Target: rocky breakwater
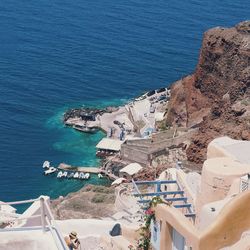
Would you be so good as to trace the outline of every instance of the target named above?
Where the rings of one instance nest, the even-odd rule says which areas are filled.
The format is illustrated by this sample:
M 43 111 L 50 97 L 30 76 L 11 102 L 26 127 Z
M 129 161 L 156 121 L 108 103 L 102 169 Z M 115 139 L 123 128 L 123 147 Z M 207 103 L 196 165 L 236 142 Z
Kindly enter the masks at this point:
M 108 107 L 103 109 L 93 108 L 86 108 L 82 107 L 84 108 L 76 108 L 67 110 L 64 115 L 63 120 L 66 125 L 71 119 L 79 119 L 88 121 L 95 121 L 97 116 L 101 116 L 102 115 L 105 113 L 111 113 L 117 110 L 119 108 L 112 107 Z
M 166 118 L 166 123 L 177 126 L 183 126 L 189 128 L 197 126 L 198 130 L 191 139 L 191 143 L 186 152 L 188 160 L 198 163 L 201 163 L 206 158 L 206 149 L 209 142 L 216 137 L 226 135 L 236 139 L 250 140 L 250 21 L 238 23 L 235 27 L 229 28 L 218 27 L 208 30 L 204 35 L 198 63 L 194 73 L 174 83 L 171 88 L 171 97 L 168 112 Z

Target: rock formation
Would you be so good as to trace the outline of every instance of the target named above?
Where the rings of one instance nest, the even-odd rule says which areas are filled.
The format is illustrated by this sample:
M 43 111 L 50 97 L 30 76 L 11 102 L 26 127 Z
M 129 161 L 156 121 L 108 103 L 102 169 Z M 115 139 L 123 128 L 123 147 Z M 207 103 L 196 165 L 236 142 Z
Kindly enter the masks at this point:
M 187 156 L 189 160 L 198 163 L 204 161 L 206 153 L 206 149 L 209 142 L 216 137 L 226 135 L 236 139 L 250 140 L 250 21 L 244 21 L 232 28 L 224 28 L 218 27 L 208 30 L 204 35 L 198 63 L 195 71 L 193 74 L 182 79 L 173 84 L 171 90 L 171 98 L 166 120 L 167 123 L 175 126 L 198 127 L 198 131 L 193 137 L 190 145 L 187 150 Z

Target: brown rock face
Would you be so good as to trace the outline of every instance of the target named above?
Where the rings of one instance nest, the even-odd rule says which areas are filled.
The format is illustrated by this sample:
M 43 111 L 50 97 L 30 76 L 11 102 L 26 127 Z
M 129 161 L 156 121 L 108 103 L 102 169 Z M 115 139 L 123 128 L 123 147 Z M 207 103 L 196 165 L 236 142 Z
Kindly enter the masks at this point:
M 190 146 L 187 151 L 188 159 L 200 164 L 205 159 L 207 146 L 210 141 L 216 137 L 226 135 L 236 139 L 249 140 L 250 126 L 250 21 L 245 21 L 232 28 L 224 28 L 218 27 L 207 31 L 204 35 L 198 63 L 194 74 L 183 79 L 173 84 L 172 88 L 170 104 L 167 116 L 167 122 L 179 126 L 191 127 L 195 125 L 199 127 L 199 131 L 194 137 Z

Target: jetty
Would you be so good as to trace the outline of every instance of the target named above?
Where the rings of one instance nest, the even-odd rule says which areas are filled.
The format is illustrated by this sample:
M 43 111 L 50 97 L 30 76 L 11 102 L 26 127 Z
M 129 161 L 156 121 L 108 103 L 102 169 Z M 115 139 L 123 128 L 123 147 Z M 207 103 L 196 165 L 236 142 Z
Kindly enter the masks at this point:
M 72 171 L 85 173 L 96 174 L 102 174 L 106 176 L 111 180 L 116 180 L 118 177 L 104 169 L 103 169 L 96 167 L 78 167 L 72 166 L 64 163 L 60 163 L 58 167 L 59 170 L 68 171 Z
M 78 167 L 72 166 L 64 163 L 60 163 L 62 164 L 59 164 L 58 168 L 59 170 L 68 171 L 74 171 L 86 173 L 98 174 L 102 172 L 101 171 L 100 168 L 96 167 Z

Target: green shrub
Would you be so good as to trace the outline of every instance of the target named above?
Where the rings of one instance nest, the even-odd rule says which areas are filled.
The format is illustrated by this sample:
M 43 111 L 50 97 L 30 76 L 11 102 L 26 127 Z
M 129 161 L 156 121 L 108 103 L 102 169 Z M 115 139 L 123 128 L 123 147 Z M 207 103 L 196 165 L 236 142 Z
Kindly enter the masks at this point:
M 106 196 L 102 194 L 98 193 L 96 194 L 95 195 L 92 199 L 91 202 L 96 203 L 103 203 L 105 200 Z
M 106 187 L 102 186 L 94 186 L 92 189 L 93 192 L 100 193 L 107 193 L 105 194 L 111 193 L 110 189 Z

